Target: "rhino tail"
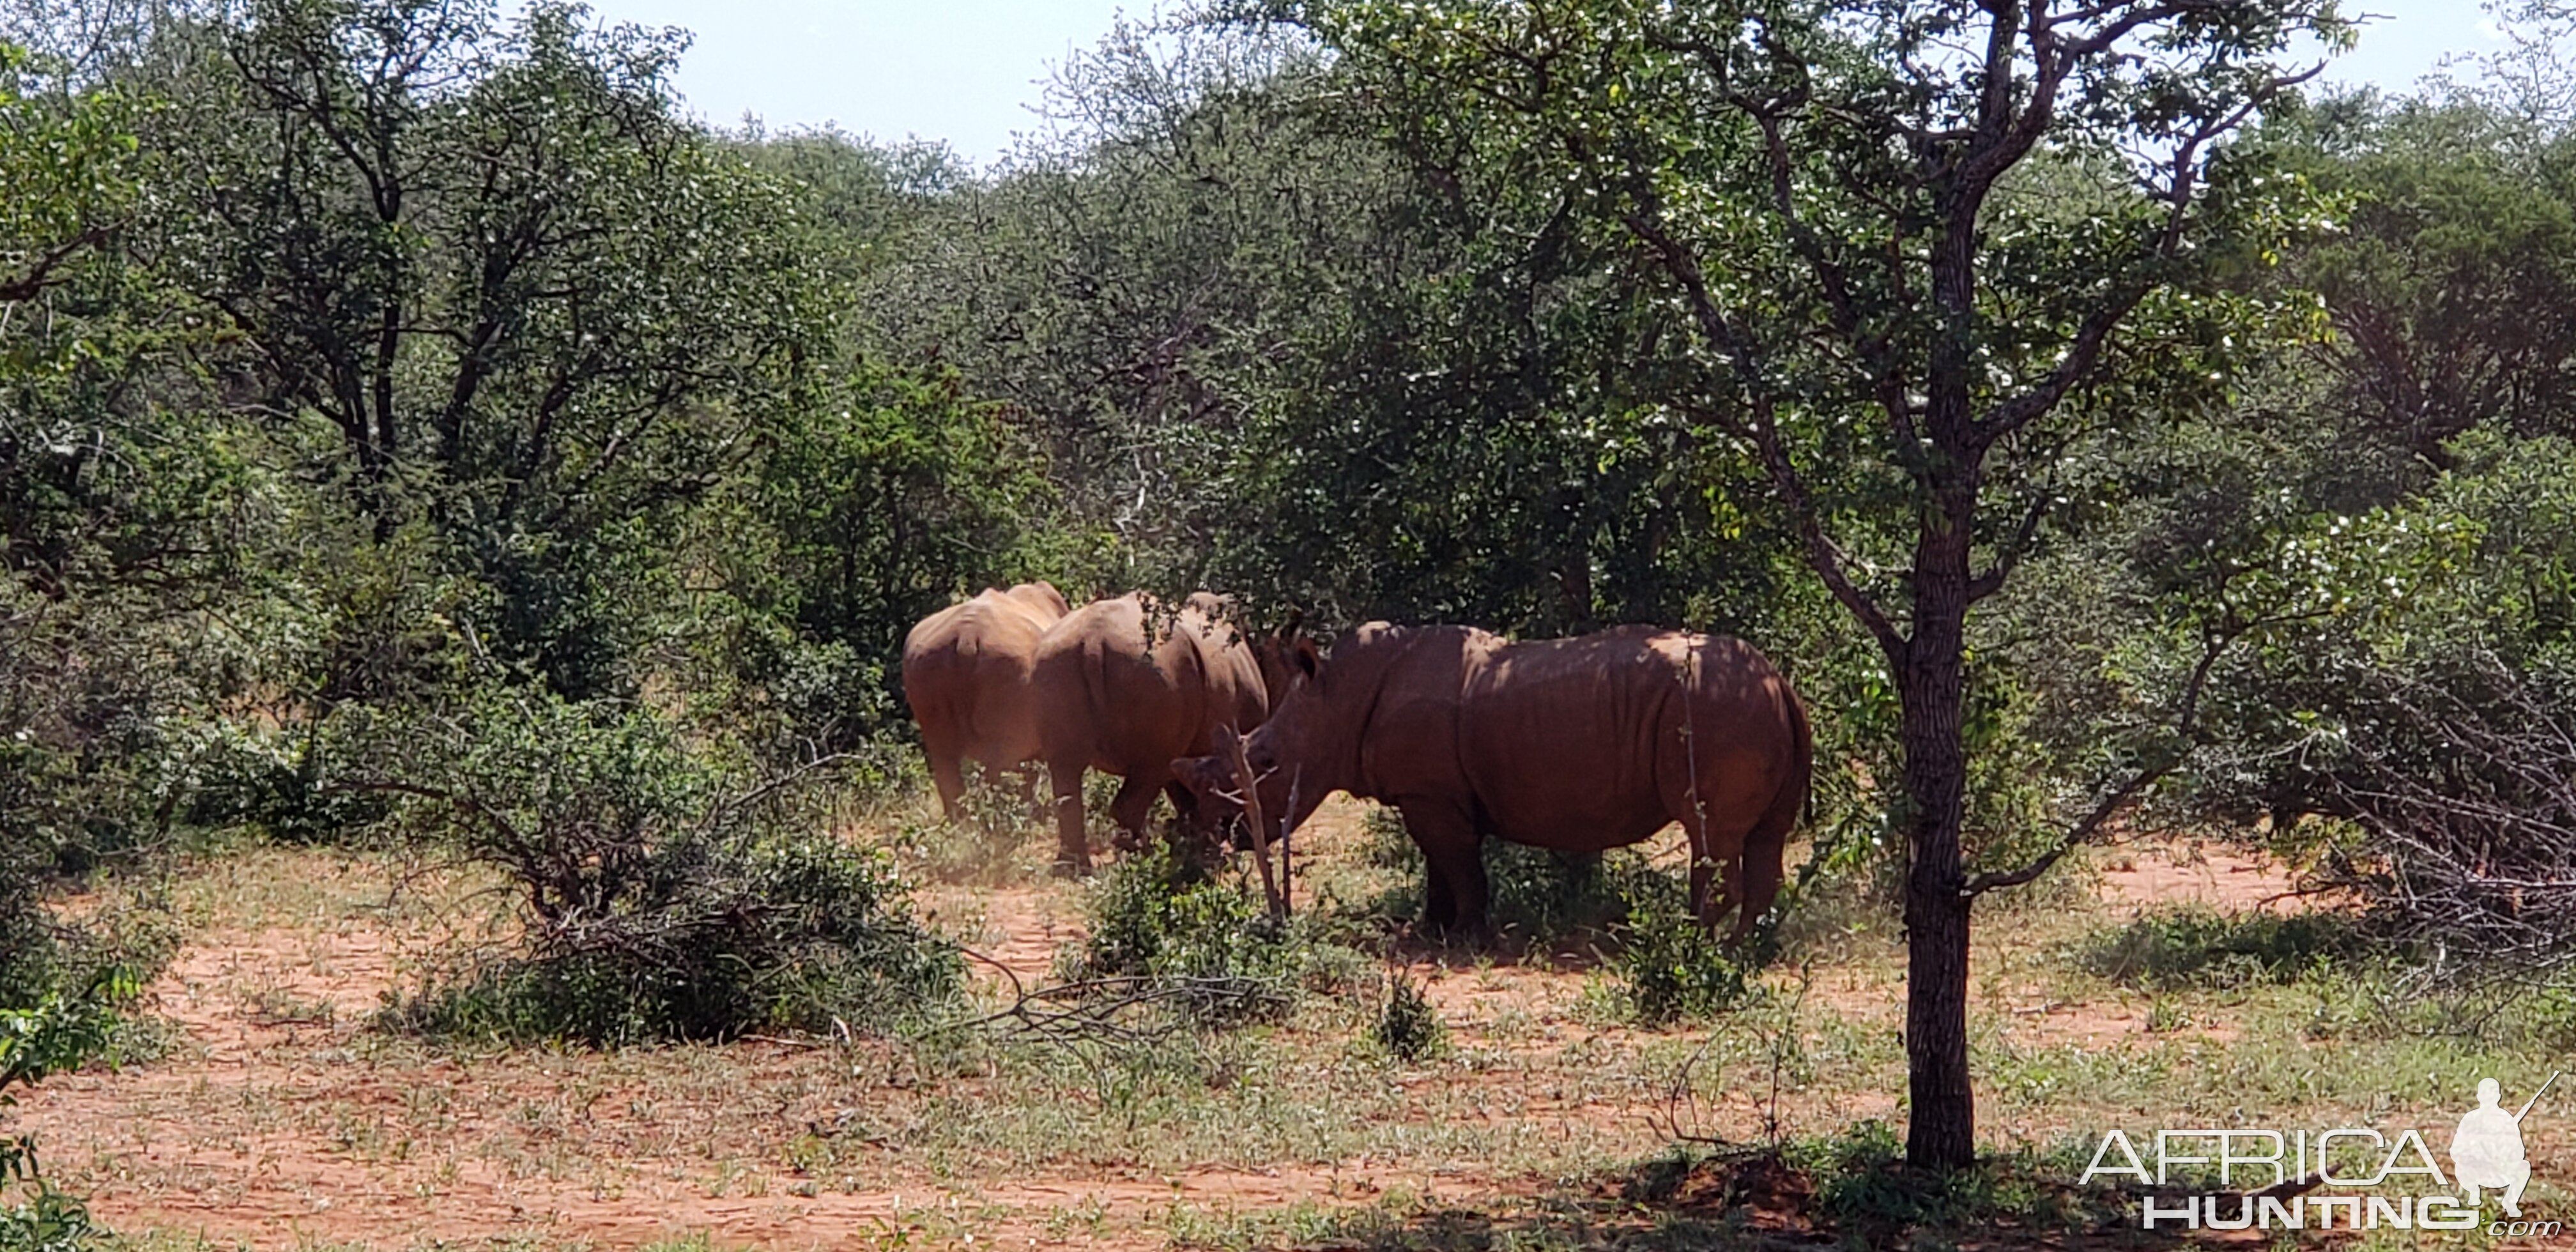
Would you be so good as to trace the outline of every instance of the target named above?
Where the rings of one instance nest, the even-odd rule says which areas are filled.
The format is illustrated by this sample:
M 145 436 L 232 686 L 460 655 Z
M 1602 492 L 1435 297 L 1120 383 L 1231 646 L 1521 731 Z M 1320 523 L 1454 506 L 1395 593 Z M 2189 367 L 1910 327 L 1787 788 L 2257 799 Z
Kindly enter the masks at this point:
M 1763 824 L 1767 829 L 1776 819 L 1779 826 L 1778 837 L 1785 838 L 1787 832 L 1801 821 L 1812 824 L 1816 816 L 1816 799 L 1813 784 L 1814 743 L 1811 723 L 1800 699 L 1794 692 L 1784 689 L 1782 693 L 1794 741 L 1792 770 L 1781 797 L 1775 799 L 1772 812 L 1765 815 Z

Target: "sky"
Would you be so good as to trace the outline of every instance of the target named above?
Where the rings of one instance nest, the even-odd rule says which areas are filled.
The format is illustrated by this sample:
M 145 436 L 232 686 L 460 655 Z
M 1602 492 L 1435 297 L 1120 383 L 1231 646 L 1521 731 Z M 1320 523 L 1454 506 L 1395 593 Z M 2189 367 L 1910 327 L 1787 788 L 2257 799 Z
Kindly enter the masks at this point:
M 754 114 L 773 130 L 829 124 L 880 140 L 945 140 L 961 156 L 983 165 L 1010 149 L 1013 134 L 1034 130 L 1045 79 L 1075 51 L 1091 47 L 1121 14 L 1148 16 L 1150 6 L 1099 0 L 592 0 L 602 19 L 687 28 L 696 38 L 677 71 L 676 84 L 693 110 L 710 122 L 731 126 Z M 2347 7 L 2380 17 L 2365 26 L 2357 49 L 2328 70 L 2329 79 L 2402 90 L 2435 66 L 2442 56 L 2496 46 L 2477 0 L 2346 0 Z

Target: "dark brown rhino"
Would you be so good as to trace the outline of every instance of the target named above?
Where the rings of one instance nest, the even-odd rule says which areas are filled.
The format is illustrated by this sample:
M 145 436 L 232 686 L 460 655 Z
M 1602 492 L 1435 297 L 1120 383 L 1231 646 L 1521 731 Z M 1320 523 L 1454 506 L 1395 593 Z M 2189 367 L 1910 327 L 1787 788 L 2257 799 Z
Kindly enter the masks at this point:
M 1042 581 L 1015 585 L 1007 591 L 989 590 L 923 619 L 907 636 L 901 667 L 905 696 L 921 733 L 945 815 L 954 821 L 963 789 L 962 761 L 973 758 L 990 771 L 1012 768 L 1039 757 L 1038 722 L 1029 683 L 1039 639 L 1069 611 L 1067 601 L 1053 585 Z
M 1732 638 L 1632 627 L 1568 639 L 1515 643 L 1471 627 L 1367 624 L 1340 640 L 1327 661 L 1304 639 L 1286 648 L 1286 690 L 1246 748 L 1264 814 L 1292 830 L 1335 790 L 1392 804 L 1427 859 L 1426 922 L 1439 928 L 1482 929 L 1489 896 L 1480 845 L 1486 837 L 1562 851 L 1593 852 L 1639 842 L 1677 821 L 1691 842 L 1693 907 L 1712 929 L 1741 903 L 1734 935 L 1739 941 L 1774 901 L 1782 879 L 1784 843 L 1807 798 L 1812 768 L 1812 735 L 1802 705 L 1783 675 L 1756 648 Z M 1174 761 L 1172 770 L 1196 796 L 1192 822 L 1206 831 L 1239 813 L 1232 770 L 1212 756 Z M 1723 897 L 1710 893 L 1723 866 Z
M 1128 840 L 1140 839 L 1155 794 L 1165 790 L 1184 808 L 1191 797 L 1174 786 L 1170 767 L 1176 758 L 1207 753 L 1219 725 L 1247 731 L 1264 721 L 1270 705 L 1260 653 L 1226 620 L 1226 601 L 1204 592 L 1194 594 L 1176 610 L 1141 593 L 1097 601 L 1067 615 L 1050 628 L 1038 646 L 1031 683 L 1039 708 L 1039 737 L 1052 784 L 1059 830 L 1058 871 L 1083 872 L 1090 866 L 1080 786 L 1086 767 L 1121 776 L 1125 780 L 1112 806 L 1113 819 Z

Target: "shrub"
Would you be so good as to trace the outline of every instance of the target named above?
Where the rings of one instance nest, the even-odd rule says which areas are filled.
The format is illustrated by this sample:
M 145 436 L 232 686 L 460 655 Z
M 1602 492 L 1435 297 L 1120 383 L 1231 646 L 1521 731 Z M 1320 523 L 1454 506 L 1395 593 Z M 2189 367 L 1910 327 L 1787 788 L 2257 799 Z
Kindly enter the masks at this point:
M 1601 854 L 1564 853 L 1494 840 L 1488 842 L 1485 853 L 1493 923 L 1500 929 L 1525 936 L 1532 942 L 1545 943 L 1610 927 L 1629 909 L 1616 879 Z M 1621 865 L 1643 866 L 1630 854 L 1622 856 Z
M 1288 929 L 1270 919 L 1245 883 L 1211 880 L 1165 843 L 1158 841 L 1116 863 L 1093 883 L 1089 901 L 1090 930 L 1080 951 L 1063 972 L 1072 981 L 1134 980 L 1180 992 L 1176 999 L 1201 1024 L 1221 1024 L 1276 1016 L 1289 1006 L 1301 955 Z
M 2080 1187 L 2064 1181 L 2081 1170 L 2081 1158 L 2058 1151 L 2044 1153 L 2027 1148 L 1985 1156 L 1967 1168 L 1948 1172 L 1918 1171 L 1904 1165 L 1901 1142 L 1892 1127 L 1873 1119 L 1850 1126 L 1836 1139 L 1795 1143 L 1789 1156 L 1818 1179 L 1817 1213 L 1858 1247 L 1950 1246 L 1957 1235 L 2009 1228 L 2066 1235 L 2095 1229 L 2134 1212 L 2133 1200 L 2112 1186 Z
M 2359 513 L 2325 513 L 2285 532 L 2284 548 L 2297 562 L 2279 577 L 2313 582 L 2323 608 L 2266 632 L 2233 666 L 2212 675 L 2218 725 L 2192 766 L 2190 799 L 2197 810 L 2226 821 L 2271 817 L 2272 842 L 2308 870 L 2306 886 L 2343 890 L 2368 908 L 2374 934 L 2393 955 L 2436 958 L 2423 972 L 2426 989 L 2444 997 L 2516 997 L 2534 985 L 2576 983 L 2576 895 L 2562 870 L 2576 854 L 2576 720 L 2566 712 L 2576 693 L 2576 445 L 2557 437 L 2526 439 L 2500 428 L 2467 431 L 2445 445 L 2451 466 L 2417 495 Z
M 350 785 L 403 795 L 407 828 L 505 873 L 520 894 L 522 928 L 513 952 L 440 973 L 390 1013 L 394 1024 L 431 1033 L 618 1044 L 658 1038 L 717 1039 L 759 1028 L 875 1028 L 953 993 L 963 980 L 959 953 L 910 914 L 906 891 L 884 854 L 858 851 L 810 830 L 817 820 L 802 776 L 753 782 L 681 743 L 662 717 L 638 708 L 569 703 L 539 694 L 489 693 L 462 716 L 415 728 L 407 775 Z
M 131 970 L 112 968 L 99 971 L 77 994 L 53 992 L 29 1007 L 0 1009 L 0 1109 L 14 1104 L 13 1089 L 33 1085 L 52 1073 L 69 1070 L 115 1051 L 122 1022 L 117 1010 L 137 993 L 140 983 Z M 57 1190 L 44 1179 L 32 1139 L 0 1133 L 0 1187 L 14 1187 L 23 1198 L 13 1202 L 0 1195 L 0 1252 L 67 1252 L 88 1246 L 100 1233 L 78 1198 Z
M 179 813 L 188 824 L 203 830 L 250 829 L 281 842 L 319 845 L 348 841 L 380 828 L 391 808 L 385 795 L 322 790 L 318 785 L 323 766 L 322 747 L 315 738 L 272 731 L 230 720 L 215 720 L 190 728 L 170 786 L 180 801 Z
M 1363 819 L 1364 841 L 1361 848 L 1362 862 L 1376 868 L 1406 870 L 1419 874 L 1424 858 L 1403 825 L 1400 813 L 1392 807 L 1369 804 Z
M 908 807 L 900 820 L 897 844 L 922 876 L 941 883 L 995 886 L 1012 882 L 1042 868 L 1042 863 L 1026 856 L 1040 830 L 1042 784 L 1024 794 L 1014 774 L 970 768 L 960 805 L 962 821 L 941 821 L 936 810 Z
M 16 788 L 31 781 L 29 774 L 11 776 L 11 738 L 0 738 L 0 1011 L 32 1011 L 39 1005 L 81 995 L 84 989 L 115 977 L 143 978 L 158 969 L 176 943 L 168 915 L 149 907 L 124 906 L 103 910 L 75 925 L 56 916 L 44 904 L 48 893 L 99 869 L 48 828 L 46 806 L 55 801 L 79 802 L 85 787 L 104 780 L 75 780 L 66 789 L 47 795 L 45 785 Z M 118 859 L 130 862 L 137 849 L 129 848 Z M 62 780 L 34 779 L 40 785 Z
M 1690 910 L 1686 888 L 1668 875 L 1641 864 L 1619 875 L 1618 892 L 1628 905 L 1627 918 L 1613 929 L 1620 943 L 1609 959 L 1638 1020 L 1650 1024 L 1713 1016 L 1738 1006 L 1754 987 L 1747 966 L 1725 950 Z
M 472 966 L 430 983 L 420 995 L 396 1007 L 394 1021 L 425 1033 L 522 1041 L 561 1038 L 611 1045 L 658 1039 L 718 1039 L 763 1027 L 822 1031 L 839 1022 L 860 1030 L 882 1026 L 952 996 L 963 973 L 954 947 L 921 927 L 905 912 L 902 886 L 883 857 L 849 848 L 825 836 L 764 835 L 665 855 L 680 882 L 637 899 L 621 923 L 594 927 L 581 936 L 551 931 L 524 953 Z
M 1625 906 L 1600 855 L 1565 853 L 1489 839 L 1481 849 L 1488 876 L 1490 920 L 1497 930 L 1529 943 L 1545 944 L 1601 930 L 1624 914 Z M 1369 911 L 1390 919 L 1410 919 L 1421 914 L 1424 861 L 1393 808 L 1372 807 L 1364 820 L 1363 862 L 1377 868 L 1404 871 L 1406 881 L 1383 892 L 1367 906 Z
M 1444 1053 L 1448 1042 L 1445 1024 L 1420 987 L 1399 973 L 1391 973 L 1386 982 L 1386 992 L 1373 1027 L 1373 1039 L 1391 1058 L 1416 1063 Z
M 28 1010 L 49 1000 L 82 995 L 84 988 L 127 980 L 145 980 L 158 971 L 175 949 L 179 935 L 163 900 L 121 900 L 73 925 L 55 919 L 28 890 L 13 894 L 0 892 L 0 1011 Z
M 2267 982 L 2291 982 L 2338 958 L 2357 956 L 2365 950 L 2366 938 L 2358 918 L 2338 913 L 2226 915 L 2201 907 L 2139 917 L 2094 941 L 2085 955 L 2087 965 L 2104 977 L 2154 990 L 2194 986 L 2227 988 Z

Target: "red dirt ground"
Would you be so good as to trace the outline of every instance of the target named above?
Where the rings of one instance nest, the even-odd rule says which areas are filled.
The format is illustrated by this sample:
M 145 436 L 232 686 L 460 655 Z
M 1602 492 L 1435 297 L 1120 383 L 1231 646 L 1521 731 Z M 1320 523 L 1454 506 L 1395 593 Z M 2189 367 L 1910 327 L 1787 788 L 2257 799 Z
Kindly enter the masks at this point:
M 354 1242 L 387 1247 L 522 1237 L 619 1249 L 698 1232 L 721 1246 L 847 1247 L 975 1233 L 975 1243 L 1165 1247 L 1158 1219 L 1184 1204 L 1232 1213 L 1363 1202 L 1389 1188 L 1456 1197 L 1545 1186 L 1424 1157 L 1254 1170 L 1194 1169 L 1173 1177 L 1128 1171 L 1043 1169 L 987 1178 L 944 1177 L 890 1149 L 863 1171 L 844 1161 L 815 1176 L 796 1167 L 795 1146 L 845 1123 L 891 1057 L 777 1041 L 601 1053 L 528 1049 L 483 1056 L 442 1054 L 367 1028 L 367 1016 L 409 975 L 425 929 L 342 903 L 312 916 L 239 925 L 217 900 L 211 924 L 195 932 L 148 995 L 175 1035 L 166 1056 L 122 1070 L 61 1076 L 29 1094 L 12 1121 L 36 1133 L 52 1168 L 114 1229 L 165 1231 L 266 1250 Z M 1416 963 L 1408 971 L 1464 1037 L 1501 1055 L 1560 1053 L 1595 1041 L 1637 1047 L 1645 1038 L 1578 1014 L 1587 975 L 1577 971 Z M 1025 980 L 1042 977 L 1079 927 L 1069 888 L 1050 885 L 932 893 L 937 909 L 981 912 L 980 948 Z M 2252 906 L 2284 885 L 2275 870 L 2217 855 L 2188 866 L 2152 855 L 2104 876 L 2108 903 Z M 1591 1128 L 1643 1154 L 1656 1144 L 1653 1098 L 1613 1105 L 1536 1087 L 1513 1093 L 1512 1116 Z M 1810 995 L 1856 1020 L 1891 1023 L 1898 993 L 1883 976 L 1826 971 Z M 2141 1031 L 2135 1010 L 2099 1005 L 2034 1007 L 2032 1028 L 2093 1039 Z M 1340 802 L 1301 841 L 1301 855 L 1330 856 L 1359 838 L 1360 807 Z M 1705 1115 L 1739 1133 L 1757 1122 L 1753 1096 L 1731 1092 Z M 1845 1118 L 1894 1114 L 1893 1094 L 1822 1111 Z M 1485 1074 L 1392 1078 L 1396 1084 L 1517 1081 L 1502 1067 Z M 326 858 L 278 855 L 278 873 L 325 875 Z M 1529 1023 L 1516 1034 L 1487 1030 L 1509 1014 Z

